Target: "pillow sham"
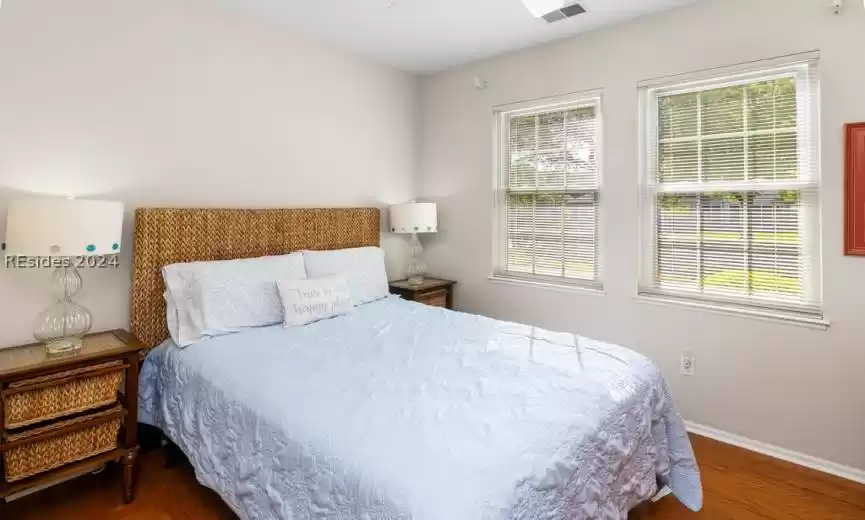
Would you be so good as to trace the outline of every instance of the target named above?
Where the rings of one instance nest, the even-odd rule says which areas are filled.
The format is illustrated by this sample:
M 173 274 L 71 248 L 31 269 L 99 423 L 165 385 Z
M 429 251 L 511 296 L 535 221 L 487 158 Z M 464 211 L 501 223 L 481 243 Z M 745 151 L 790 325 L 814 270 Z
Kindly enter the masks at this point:
M 377 246 L 327 251 L 303 251 L 307 274 L 308 278 L 318 278 L 335 274 L 342 274 L 346 276 L 354 305 L 359 305 L 384 298 L 389 294 L 388 280 L 385 268 L 384 251 Z
M 209 262 L 197 262 L 171 265 L 163 268 L 163 277 L 177 311 L 178 322 L 176 343 L 180 346 L 187 346 L 205 337 L 223 335 L 249 328 L 276 324 L 282 321 L 282 310 L 275 283 L 279 279 L 306 279 L 303 256 L 300 252 L 287 255 Z
M 290 327 L 303 325 L 329 318 L 350 313 L 354 310 L 348 280 L 344 275 L 335 275 L 321 278 L 300 280 L 280 280 L 276 283 L 280 297 L 283 313 L 283 326 Z
M 163 294 L 166 305 L 166 322 L 170 337 L 176 344 L 179 337 L 179 326 L 178 311 L 173 299 L 167 289 Z
M 166 300 L 166 320 L 170 335 L 175 344 L 181 347 L 185 347 L 202 339 L 203 319 L 200 307 L 200 301 L 196 297 L 197 291 L 187 287 L 193 285 L 195 281 L 188 264 L 173 264 L 162 269 L 163 278 L 166 289 L 164 296 Z

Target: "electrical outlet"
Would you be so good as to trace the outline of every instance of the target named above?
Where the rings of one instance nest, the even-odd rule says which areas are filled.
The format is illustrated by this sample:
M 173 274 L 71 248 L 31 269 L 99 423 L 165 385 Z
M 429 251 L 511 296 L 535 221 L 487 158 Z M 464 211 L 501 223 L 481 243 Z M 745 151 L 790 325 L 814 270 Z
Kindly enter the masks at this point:
M 692 353 L 687 351 L 681 356 L 681 374 L 687 376 L 695 376 L 695 359 Z

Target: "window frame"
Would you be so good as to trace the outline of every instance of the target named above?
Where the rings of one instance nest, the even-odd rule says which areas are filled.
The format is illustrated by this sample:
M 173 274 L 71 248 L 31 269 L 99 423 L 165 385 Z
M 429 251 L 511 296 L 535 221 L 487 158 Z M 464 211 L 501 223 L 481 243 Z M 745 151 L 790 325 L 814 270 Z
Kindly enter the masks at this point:
M 667 303 L 678 303 L 701 309 L 730 312 L 811 325 L 828 326 L 823 317 L 822 278 L 822 227 L 823 193 L 821 159 L 819 53 L 800 55 L 737 66 L 715 69 L 692 74 L 643 82 L 639 86 L 639 190 L 639 253 L 637 297 Z M 807 198 L 806 210 L 798 215 L 804 257 L 814 259 L 816 266 L 801 273 L 804 302 L 815 301 L 817 305 L 786 303 L 754 298 L 734 298 L 660 289 L 655 279 L 656 261 L 658 255 L 657 220 L 657 195 L 663 193 L 692 193 L 696 195 L 714 192 L 759 191 L 763 188 L 768 191 L 790 189 Z M 660 147 L 658 111 L 659 97 L 742 85 L 782 78 L 795 78 L 798 91 L 806 94 L 797 96 L 797 129 L 805 129 L 797 135 L 797 153 L 801 164 L 813 165 L 810 178 L 793 180 L 788 182 L 720 181 L 661 184 L 658 177 L 657 151 Z M 748 133 L 746 129 L 742 135 L 747 139 Z
M 603 98 L 600 89 L 570 94 L 496 106 L 494 110 L 494 126 L 493 223 L 492 266 L 491 280 L 527 284 L 542 287 L 564 288 L 602 293 L 604 289 L 603 280 L 603 260 L 601 212 L 603 186 L 604 146 L 603 121 Z M 596 156 L 597 174 L 597 184 L 595 189 L 575 189 L 571 192 L 594 193 L 596 212 L 595 263 L 595 280 L 507 271 L 508 236 L 507 200 L 509 185 L 510 155 L 510 119 L 514 117 L 541 114 L 563 110 L 576 109 L 594 107 L 597 138 Z

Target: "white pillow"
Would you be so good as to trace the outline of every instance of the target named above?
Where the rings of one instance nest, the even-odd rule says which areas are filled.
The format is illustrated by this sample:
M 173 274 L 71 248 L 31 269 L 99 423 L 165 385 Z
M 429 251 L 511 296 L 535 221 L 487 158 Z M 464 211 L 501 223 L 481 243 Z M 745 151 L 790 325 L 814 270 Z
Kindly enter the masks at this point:
M 282 305 L 284 318 L 283 323 L 285 327 L 299 326 L 352 312 L 354 308 L 347 278 L 343 275 L 334 275 L 329 277 L 301 280 L 280 280 L 276 282 Z
M 164 294 L 166 301 L 167 325 L 172 339 L 177 346 L 184 347 L 203 339 L 203 317 L 200 307 L 200 301 L 196 296 L 198 292 L 188 287 L 195 284 L 191 269 L 186 267 L 192 264 L 174 264 L 163 268 L 162 272 L 166 290 Z
M 301 279 L 306 277 L 302 253 L 293 253 L 288 255 L 222 261 L 175 264 L 163 268 L 163 275 L 167 289 L 177 310 L 177 338 L 172 337 L 179 346 L 187 346 L 205 337 L 222 335 L 239 331 L 246 328 L 273 325 L 282 321 L 282 311 L 275 283 L 277 279 Z
M 166 322 L 170 337 L 173 339 L 176 345 L 179 337 L 179 324 L 178 311 L 170 292 L 166 290 L 163 294 L 166 304 Z
M 388 281 L 385 269 L 384 253 L 382 249 L 377 247 L 365 247 L 359 248 L 328 251 L 303 251 L 307 274 L 308 278 L 317 278 L 335 274 L 344 274 L 347 278 L 354 305 L 359 305 L 387 297 L 389 293 Z

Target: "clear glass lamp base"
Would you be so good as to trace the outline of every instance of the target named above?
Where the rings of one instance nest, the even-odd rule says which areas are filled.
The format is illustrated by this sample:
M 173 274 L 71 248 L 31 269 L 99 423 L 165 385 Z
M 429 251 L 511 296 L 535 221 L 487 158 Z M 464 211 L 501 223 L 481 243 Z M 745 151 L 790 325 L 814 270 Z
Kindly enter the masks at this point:
M 413 233 L 409 245 L 410 245 L 411 257 L 408 263 L 406 271 L 408 284 L 413 285 L 422 285 L 427 271 L 427 267 L 425 263 L 422 259 L 423 249 L 416 233 Z
M 73 337 L 69 338 L 66 338 L 50 341 L 44 344 L 49 355 L 54 355 L 63 354 L 79 350 L 83 344 L 83 339 L 79 337 Z
M 74 302 L 72 298 L 82 285 L 80 276 L 75 268 L 58 268 L 54 273 L 52 279 L 54 291 L 57 301 L 50 307 L 38 315 L 33 324 L 33 331 L 34 337 L 45 345 L 49 354 L 61 354 L 75 351 L 81 348 L 83 344 L 83 337 L 91 330 L 92 318 L 90 311 L 83 306 Z

